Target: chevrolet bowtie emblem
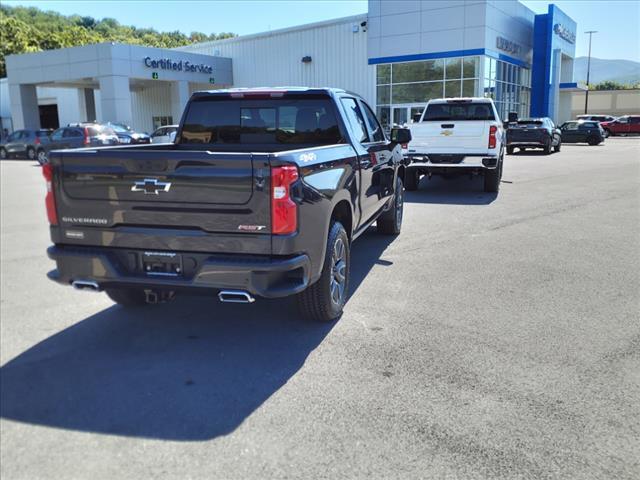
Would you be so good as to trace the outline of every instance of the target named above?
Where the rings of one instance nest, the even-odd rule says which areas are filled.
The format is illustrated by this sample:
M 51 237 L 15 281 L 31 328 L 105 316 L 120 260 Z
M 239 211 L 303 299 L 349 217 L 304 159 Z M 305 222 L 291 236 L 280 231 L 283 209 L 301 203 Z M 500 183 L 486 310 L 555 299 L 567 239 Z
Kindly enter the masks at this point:
M 441 133 L 441 135 L 448 136 L 452 135 L 454 133 L 450 130 L 442 130 Z
M 130 191 L 137 192 L 144 192 L 144 194 L 153 194 L 157 195 L 161 192 L 168 192 L 172 184 L 168 182 L 161 182 L 156 179 L 145 179 L 140 181 L 136 181 Z

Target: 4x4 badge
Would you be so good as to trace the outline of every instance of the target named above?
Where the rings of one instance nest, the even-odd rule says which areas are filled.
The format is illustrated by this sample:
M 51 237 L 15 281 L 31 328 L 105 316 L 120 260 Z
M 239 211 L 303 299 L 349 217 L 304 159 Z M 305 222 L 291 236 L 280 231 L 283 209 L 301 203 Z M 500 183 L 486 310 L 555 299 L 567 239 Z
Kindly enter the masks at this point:
M 144 194 L 153 194 L 157 195 L 161 192 L 168 192 L 171 186 L 171 182 L 161 182 L 156 179 L 148 179 L 148 178 L 140 181 L 136 181 L 130 191 L 137 192 L 144 192 Z

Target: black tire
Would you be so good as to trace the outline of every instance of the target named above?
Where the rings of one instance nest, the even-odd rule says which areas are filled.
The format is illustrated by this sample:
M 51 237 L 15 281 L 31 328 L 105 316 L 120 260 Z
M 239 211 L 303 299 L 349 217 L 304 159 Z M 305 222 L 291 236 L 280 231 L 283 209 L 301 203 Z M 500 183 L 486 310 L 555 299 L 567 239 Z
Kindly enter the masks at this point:
M 601 143 L 601 141 L 596 137 L 590 137 L 587 139 L 587 143 L 592 146 L 595 146 Z
M 510 155 L 514 154 L 515 147 L 511 146 L 507 146 L 506 148 L 506 152 L 509 156 Z
M 0 148 L 0 159 L 4 160 L 8 158 L 8 153 L 5 148 Z
M 613 136 L 615 136 L 615 133 L 610 131 L 611 130 L 605 129 L 604 129 L 606 137 Z
M 549 139 L 547 143 L 545 145 L 543 151 L 545 155 L 550 155 L 552 151 L 552 139 Z
M 301 313 L 308 319 L 320 322 L 332 322 L 341 316 L 348 293 L 350 270 L 350 248 L 349 239 L 345 230 L 340 222 L 334 221 L 330 225 L 324 262 L 320 279 L 296 296 Z
M 559 140 L 557 145 L 554 148 L 554 152 L 556 152 L 556 153 L 561 151 L 561 141 Z
M 407 169 L 404 176 L 405 189 L 408 191 L 414 191 L 418 189 L 419 181 L 419 171 L 412 169 Z
M 37 152 L 37 160 L 40 165 L 45 165 L 43 164 L 47 163 L 47 158 L 46 151 L 43 149 L 39 149 Z
M 488 193 L 498 193 L 500 185 L 502 174 L 503 163 L 502 158 L 499 161 L 498 166 L 494 169 L 486 169 L 484 172 L 484 191 Z
M 36 160 L 36 152 L 34 148 L 32 147 L 28 147 L 26 151 L 26 156 L 28 160 Z
M 396 235 L 400 234 L 402 224 L 404 199 L 404 191 L 402 179 L 398 176 L 396 180 L 396 185 L 395 192 L 391 208 L 380 216 L 377 220 L 377 232 L 388 235 Z
M 113 301 L 124 307 L 133 307 L 147 305 L 145 291 L 142 289 L 120 288 L 122 289 L 106 289 L 105 292 L 109 297 Z

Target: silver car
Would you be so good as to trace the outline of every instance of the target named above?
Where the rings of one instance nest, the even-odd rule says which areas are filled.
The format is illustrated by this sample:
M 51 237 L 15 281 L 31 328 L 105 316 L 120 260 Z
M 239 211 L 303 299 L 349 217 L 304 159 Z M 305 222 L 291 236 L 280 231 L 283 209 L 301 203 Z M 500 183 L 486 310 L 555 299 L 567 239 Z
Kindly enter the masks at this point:
M 3 159 L 20 157 L 32 160 L 37 160 L 41 163 L 46 162 L 47 152 L 49 148 L 51 130 L 43 129 L 33 130 L 26 129 L 15 131 L 0 143 L 0 158 Z

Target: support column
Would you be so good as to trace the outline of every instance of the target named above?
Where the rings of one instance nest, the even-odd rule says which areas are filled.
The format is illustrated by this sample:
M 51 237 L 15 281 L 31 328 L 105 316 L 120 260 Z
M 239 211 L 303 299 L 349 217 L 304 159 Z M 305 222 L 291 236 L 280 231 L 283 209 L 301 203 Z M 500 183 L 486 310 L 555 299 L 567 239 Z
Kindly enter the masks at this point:
M 27 84 L 9 84 L 10 109 L 13 121 L 13 129 L 16 130 L 28 128 L 29 129 L 40 129 L 40 117 L 39 113 L 36 86 Z
M 131 94 L 129 86 L 129 78 L 126 76 L 104 76 L 99 78 L 100 90 L 100 97 L 102 122 L 120 122 L 128 125 L 132 125 L 133 117 L 132 115 Z
M 181 119 L 183 111 L 190 96 L 189 91 L 189 81 L 176 81 L 171 83 L 171 113 L 175 124 L 179 123 Z

